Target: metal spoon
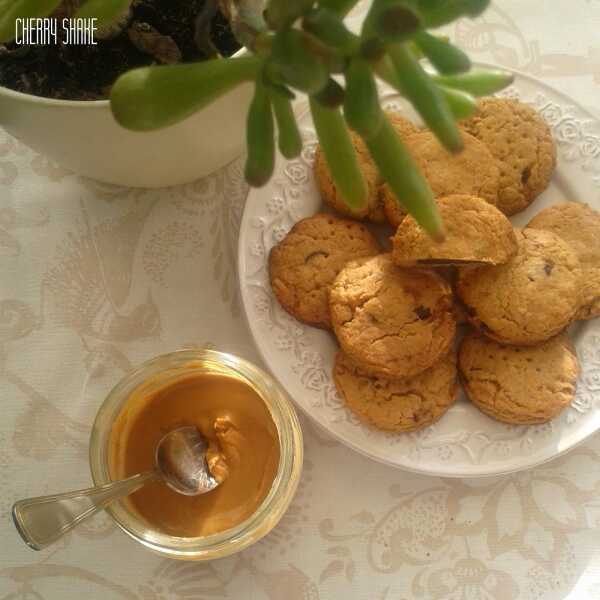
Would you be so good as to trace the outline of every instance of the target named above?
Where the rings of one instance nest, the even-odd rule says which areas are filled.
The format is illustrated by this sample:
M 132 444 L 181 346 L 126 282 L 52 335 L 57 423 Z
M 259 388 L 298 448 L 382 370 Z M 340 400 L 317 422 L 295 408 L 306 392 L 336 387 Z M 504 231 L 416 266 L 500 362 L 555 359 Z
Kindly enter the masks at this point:
M 107 507 L 110 503 L 134 492 L 150 481 L 160 479 L 178 493 L 193 496 L 209 492 L 218 486 L 220 482 L 213 477 L 209 470 L 206 458 L 208 443 L 196 427 L 185 426 L 167 433 L 160 441 L 155 452 L 156 469 L 135 475 L 126 479 L 93 488 L 54 495 L 31 498 L 18 501 L 13 505 L 12 512 L 14 523 L 23 540 L 33 549 L 40 550 L 60 539 L 64 534 L 95 513 Z

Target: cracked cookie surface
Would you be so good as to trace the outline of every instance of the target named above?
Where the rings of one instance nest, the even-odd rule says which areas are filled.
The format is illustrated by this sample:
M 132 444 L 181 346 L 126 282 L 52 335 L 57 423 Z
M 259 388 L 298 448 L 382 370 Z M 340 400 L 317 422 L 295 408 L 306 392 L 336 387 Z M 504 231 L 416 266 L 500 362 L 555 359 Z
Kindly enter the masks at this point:
M 556 164 L 556 150 L 549 127 L 543 119 L 534 109 L 523 103 L 511 99 L 490 97 L 479 100 L 477 113 L 461 123 L 462 127 L 486 145 L 498 162 L 500 173 L 500 186 L 498 196 L 497 207 L 507 215 L 512 215 L 525 209 L 548 185 Z
M 581 301 L 582 272 L 575 251 L 563 240 L 552 232 L 534 229 L 515 230 L 518 246 L 517 254 L 504 265 L 460 268 L 458 273 L 457 292 L 465 307 L 470 322 L 488 336 L 500 342 L 518 345 L 534 345 L 550 338 L 562 331 L 574 318 Z
M 538 346 L 529 348 L 501 345 L 472 331 L 464 339 L 459 350 L 459 371 L 468 397 L 481 411 L 498 420 L 513 424 L 533 424 L 546 422 L 558 416 L 574 399 L 579 368 L 576 354 L 570 339 L 566 334 L 562 334 Z
M 420 227 L 412 216 L 407 216 L 399 226 L 392 240 L 393 245 L 392 258 L 397 265 L 407 267 L 414 266 L 427 267 L 434 266 L 464 265 L 469 263 L 499 265 L 507 262 L 517 252 L 517 241 L 511 224 L 503 213 L 481 198 L 467 195 L 453 195 L 440 198 L 437 202 L 446 232 L 446 237 L 443 243 L 437 243 Z
M 450 284 L 435 272 L 413 269 L 402 269 L 394 265 L 388 253 L 348 263 L 335 279 L 330 292 L 330 308 L 334 330 L 344 352 L 367 374 L 397 379 L 413 376 L 427 369 L 447 353 L 454 338 L 456 328 Z
M 354 364 L 341 350 L 336 357 L 333 373 L 334 382 L 338 391 L 351 411 L 363 421 L 379 429 L 396 432 L 405 432 L 418 430 L 429 425 L 441 417 L 456 400 L 458 389 L 455 353 L 449 354 L 427 370 L 409 379 L 395 380 L 379 377 L 370 377 Z
M 384 212 L 380 191 L 383 181 L 369 154 L 368 149 L 359 135 L 351 130 L 350 135 L 356 151 L 360 168 L 368 188 L 368 200 L 364 207 L 354 210 L 349 207 L 338 192 L 320 147 L 317 148 L 314 166 L 316 183 L 324 202 L 343 215 L 362 220 L 367 219 L 373 222 L 380 223 L 384 222 L 386 218 Z M 402 139 L 418 131 L 417 127 L 407 119 L 396 113 L 388 111 L 387 116 Z
M 269 258 L 269 271 L 272 289 L 279 302 L 285 310 L 303 322 L 323 328 L 330 328 L 331 324 L 328 299 L 330 286 L 336 276 L 348 261 L 358 257 L 373 256 L 380 252 L 379 244 L 365 226 L 356 222 L 321 213 L 297 222 L 281 242 L 272 248 Z
M 576 253 L 579 259 L 583 273 L 581 306 L 576 315 L 576 319 L 590 319 L 600 316 L 600 214 L 585 204 L 576 202 L 567 202 L 551 206 L 538 213 L 529 223 L 526 227 L 551 231 L 570 244 Z
M 422 131 L 408 137 L 404 140 L 408 150 L 416 162 L 421 172 L 429 184 L 435 198 L 456 194 L 464 194 L 480 197 L 492 204 L 496 204 L 498 195 L 500 174 L 497 162 L 486 145 L 467 133 L 463 132 L 464 148 L 460 153 L 452 154 L 447 151 L 430 131 Z M 385 184 L 382 189 L 383 202 L 386 215 L 391 224 L 395 226 L 399 225 L 405 214 L 389 187 Z

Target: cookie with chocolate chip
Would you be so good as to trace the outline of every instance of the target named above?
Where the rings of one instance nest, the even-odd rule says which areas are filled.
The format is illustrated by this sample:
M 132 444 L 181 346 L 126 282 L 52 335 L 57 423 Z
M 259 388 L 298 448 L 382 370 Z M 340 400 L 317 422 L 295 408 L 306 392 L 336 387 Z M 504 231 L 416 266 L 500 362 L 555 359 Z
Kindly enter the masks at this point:
M 479 99 L 477 111 L 473 116 L 462 122 L 462 127 L 469 133 L 485 144 L 496 160 L 500 171 L 500 182 L 496 206 L 507 215 L 512 215 L 525 209 L 548 186 L 556 164 L 556 151 L 550 129 L 542 117 L 532 107 L 513 99 L 491 97 Z
M 417 266 L 428 267 L 462 266 L 470 264 L 484 264 L 497 265 L 505 263 L 517 252 L 517 243 L 512 225 L 505 215 L 492 205 L 478 197 L 466 195 L 452 195 L 438 199 L 437 204 L 445 228 L 446 236 L 443 242 L 436 242 L 423 230 L 412 216 L 407 216 L 399 226 L 392 240 L 393 245 L 392 258 L 397 265 L 405 267 Z
M 297 222 L 284 239 L 271 250 L 269 257 L 269 273 L 273 292 L 284 309 L 296 318 L 308 324 L 323 328 L 331 328 L 328 298 L 330 285 L 341 270 L 349 260 L 378 254 L 380 250 L 379 244 L 365 226 L 356 222 L 321 213 Z
M 430 367 L 447 353 L 453 341 L 456 328 L 451 287 L 449 283 L 435 272 L 415 269 L 402 269 L 394 265 L 388 253 L 348 263 L 335 279 L 330 292 L 330 308 L 333 327 L 343 351 L 368 375 L 400 379 L 414 376 Z
M 600 214 L 586 204 L 575 202 L 565 202 L 548 207 L 536 215 L 526 227 L 546 230 L 555 233 L 569 244 L 575 251 L 581 264 L 583 274 L 581 306 L 576 315 L 576 319 L 590 319 L 600 316 Z
M 459 369 L 467 396 L 482 412 L 505 423 L 526 425 L 543 423 L 556 417 L 574 400 L 579 367 L 577 356 L 571 340 L 566 334 L 561 334 L 537 346 L 528 348 L 500 344 L 475 332 L 465 336 L 459 350 Z
M 457 399 L 458 387 L 455 353 L 450 353 L 439 360 L 436 364 L 419 374 L 409 379 L 396 380 L 380 377 L 372 377 L 364 373 L 347 355 L 340 351 L 337 355 L 333 371 L 333 377 L 337 390 L 350 410 L 362 421 L 379 429 L 394 432 L 404 432 L 415 431 L 430 425 L 441 417 Z
M 515 231 L 518 245 L 517 253 L 504 265 L 459 268 L 456 290 L 465 307 L 469 321 L 487 336 L 501 343 L 526 346 L 538 344 L 558 334 L 572 322 L 581 304 L 582 272 L 576 253 L 565 241 L 552 232 L 528 228 Z

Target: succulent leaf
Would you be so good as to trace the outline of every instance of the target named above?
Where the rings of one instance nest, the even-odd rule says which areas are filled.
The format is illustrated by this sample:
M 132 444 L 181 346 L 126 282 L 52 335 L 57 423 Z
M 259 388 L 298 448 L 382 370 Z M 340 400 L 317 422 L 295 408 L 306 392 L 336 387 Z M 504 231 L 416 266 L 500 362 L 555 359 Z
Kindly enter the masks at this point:
M 8 42 L 14 39 L 17 34 L 17 19 L 23 19 L 47 16 L 60 4 L 61 0 L 0 0 L 0 42 Z
M 191 115 L 243 82 L 256 79 L 262 61 L 255 56 L 228 59 L 215 59 L 204 62 L 163 66 L 153 66 L 134 69 L 120 76 L 112 87 L 110 98 L 113 115 L 120 124 L 130 129 L 139 131 L 156 129 L 173 124 Z
M 334 109 L 325 107 L 311 97 L 310 106 L 313 120 L 323 154 L 333 179 L 342 197 L 351 209 L 363 208 L 367 201 L 367 187 L 359 166 L 354 146 L 339 107 Z
M 415 42 L 437 71 L 444 74 L 452 74 L 464 72 L 469 70 L 471 66 L 471 62 L 468 56 L 461 50 L 447 41 L 421 30 L 415 36 Z

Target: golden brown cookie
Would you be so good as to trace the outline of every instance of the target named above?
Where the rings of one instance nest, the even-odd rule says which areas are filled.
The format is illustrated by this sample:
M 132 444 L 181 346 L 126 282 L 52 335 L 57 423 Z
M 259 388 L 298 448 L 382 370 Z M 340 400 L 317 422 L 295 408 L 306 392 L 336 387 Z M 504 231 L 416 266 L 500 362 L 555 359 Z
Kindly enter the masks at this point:
M 389 110 L 385 111 L 385 112 L 390 122 L 399 135 L 403 140 L 420 131 L 420 129 L 412 122 L 397 112 Z
M 540 115 L 531 107 L 516 100 L 490 97 L 479 100 L 476 114 L 461 124 L 469 133 L 485 143 L 498 162 L 500 170 L 500 186 L 496 206 L 507 215 L 512 215 L 525 209 L 548 185 L 556 164 L 556 151 L 550 129 Z
M 309 218 L 299 221 L 279 244 L 272 248 L 269 258 L 269 270 L 272 289 L 279 302 L 285 310 L 303 322 L 323 328 L 331 328 L 328 299 L 330 285 L 340 271 L 349 260 L 359 257 L 377 255 L 380 250 L 378 243 L 370 232 L 362 224 L 321 213 Z
M 454 338 L 456 326 L 452 308 L 452 294 L 450 285 L 442 277 L 431 271 L 400 269 L 394 265 L 388 253 L 348 263 L 335 279 L 330 292 L 330 307 L 333 327 L 342 348 L 347 355 L 369 375 L 386 377 L 396 379 L 414 376 L 431 366 L 447 353 Z
M 585 204 L 574 202 L 567 202 L 551 206 L 543 210 L 531 220 L 527 227 L 551 231 L 567 242 L 575 251 L 581 264 L 583 276 L 581 306 L 576 315 L 576 319 L 589 319 L 600 316 L 600 214 Z
M 496 204 L 499 187 L 499 170 L 496 161 L 487 146 L 467 133 L 463 133 L 464 147 L 463 151 L 457 154 L 451 154 L 444 148 L 430 131 L 422 131 L 407 137 L 405 141 L 408 150 L 415 160 L 419 168 L 429 184 L 435 198 L 456 194 L 463 194 L 480 197 L 492 204 Z M 403 217 L 403 212 L 389 186 L 385 185 L 382 190 L 384 209 L 392 225 L 399 225 Z
M 515 230 L 518 244 L 518 252 L 508 263 L 498 266 L 467 267 L 459 270 L 457 292 L 464 304 L 470 321 L 489 337 L 503 343 L 528 346 L 540 343 L 561 332 L 573 319 L 580 305 L 581 269 L 575 252 L 567 243 L 551 232 L 533 229 Z
M 533 424 L 546 422 L 560 414 L 574 399 L 579 368 L 576 353 L 568 336 L 564 333 L 537 346 L 527 348 L 502 345 L 472 331 L 464 338 L 459 351 L 459 369 L 466 393 L 472 402 L 486 414 L 503 422 L 514 424 Z
M 442 416 L 454 402 L 457 396 L 458 388 L 455 354 L 451 352 L 427 370 L 409 379 L 395 380 L 379 377 L 369 377 L 341 351 L 337 354 L 333 372 L 333 377 L 338 391 L 351 411 L 363 421 L 379 429 L 396 432 L 407 432 L 421 429 L 431 424 Z
M 396 199 L 386 183 L 380 187 L 380 195 L 383 206 L 384 213 L 387 220 L 392 227 L 397 228 L 403 221 L 407 214 L 406 210 L 404 208 Z
M 484 264 L 499 265 L 507 262 L 517 251 L 517 241 L 510 221 L 496 208 L 481 198 L 467 195 L 454 195 L 440 198 L 437 203 L 446 231 L 445 242 L 436 243 L 418 224 L 412 216 L 407 216 L 399 226 L 392 240 L 393 245 L 392 258 L 397 265 L 402 266 L 438 267 L 451 265 Z
M 376 222 L 382 222 L 384 217 L 379 198 L 379 174 L 368 153 L 366 146 L 358 134 L 350 132 L 351 137 L 355 148 L 359 165 L 367 187 L 367 201 L 364 207 L 353 209 L 349 207 L 339 193 L 331 175 L 324 156 L 319 146 L 316 152 L 314 165 L 316 182 L 323 201 L 342 215 L 362 220 L 367 219 Z
M 316 182 L 323 200 L 340 214 L 361 220 L 366 219 L 380 224 L 385 221 L 385 216 L 380 191 L 382 180 L 377 169 L 370 156 L 366 146 L 358 134 L 351 131 L 350 133 L 357 155 L 360 167 L 368 189 L 368 199 L 366 204 L 363 208 L 354 210 L 349 207 L 339 193 L 331 176 L 323 154 L 318 146 L 314 165 Z M 403 137 L 418 131 L 416 126 L 397 113 L 387 112 L 388 117 L 398 132 Z

